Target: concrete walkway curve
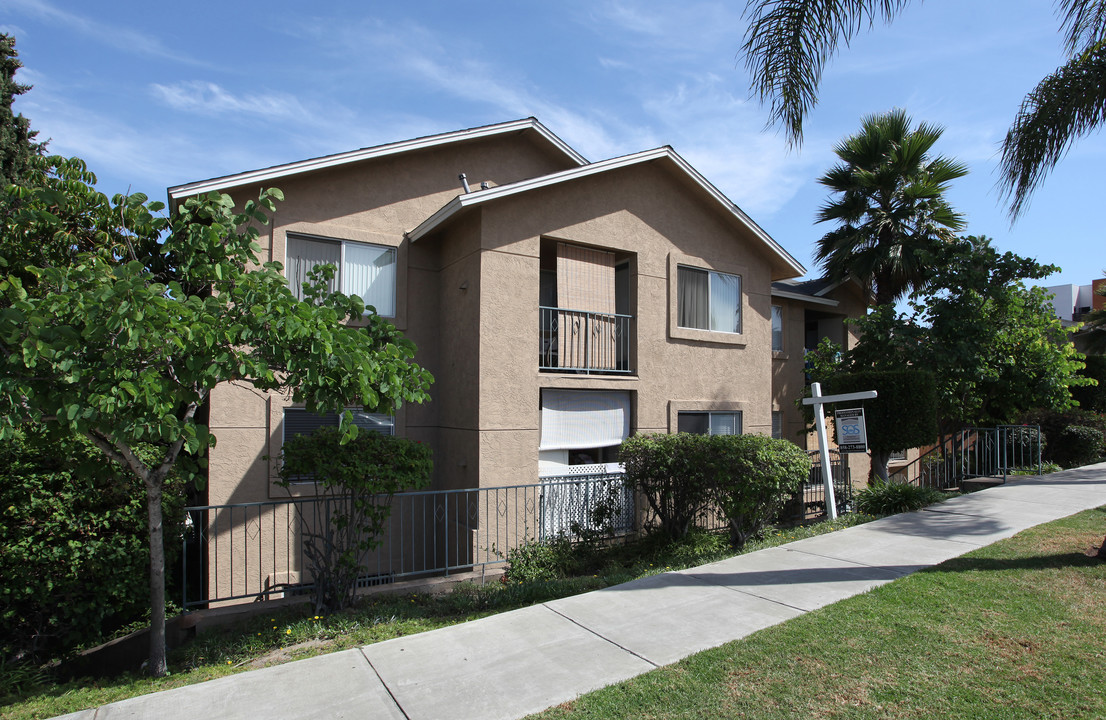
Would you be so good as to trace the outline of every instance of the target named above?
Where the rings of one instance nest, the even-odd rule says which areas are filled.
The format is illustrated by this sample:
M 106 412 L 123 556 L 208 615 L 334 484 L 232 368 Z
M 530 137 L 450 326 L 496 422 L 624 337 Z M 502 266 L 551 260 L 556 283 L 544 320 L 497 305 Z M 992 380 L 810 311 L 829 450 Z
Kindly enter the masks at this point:
M 1106 504 L 1106 467 L 1105 463 L 1039 477 L 1013 479 L 1006 485 L 955 498 L 929 508 L 687 570 L 663 574 L 442 629 L 135 698 L 64 716 L 76 720 L 114 720 L 121 717 L 179 720 L 268 717 L 293 719 L 390 718 L 413 720 L 506 720 L 519 718 L 727 642 L 1011 536 L 1024 529 Z

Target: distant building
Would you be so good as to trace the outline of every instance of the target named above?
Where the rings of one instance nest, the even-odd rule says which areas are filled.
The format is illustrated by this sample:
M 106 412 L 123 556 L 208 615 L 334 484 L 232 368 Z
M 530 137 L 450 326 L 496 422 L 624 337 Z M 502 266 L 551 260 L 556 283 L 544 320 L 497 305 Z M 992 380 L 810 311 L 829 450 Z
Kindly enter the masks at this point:
M 1084 316 L 1093 310 L 1103 309 L 1106 305 L 1106 297 L 1097 293 L 1106 283 L 1106 278 L 1094 280 L 1091 284 L 1083 285 L 1061 285 L 1046 287 L 1046 291 L 1052 294 L 1052 303 L 1056 317 L 1062 321 L 1065 326 L 1083 321 Z

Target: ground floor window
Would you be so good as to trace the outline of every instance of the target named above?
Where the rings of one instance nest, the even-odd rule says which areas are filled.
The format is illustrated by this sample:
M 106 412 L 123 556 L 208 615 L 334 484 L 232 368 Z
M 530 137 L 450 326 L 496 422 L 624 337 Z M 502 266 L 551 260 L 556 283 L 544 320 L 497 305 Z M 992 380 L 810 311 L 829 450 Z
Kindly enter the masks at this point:
M 772 437 L 776 439 L 783 439 L 783 412 L 775 409 L 772 413 Z
M 608 391 L 545 389 L 541 395 L 541 436 L 539 448 L 539 476 L 554 476 L 576 474 L 599 474 L 617 471 L 617 448 L 629 434 L 630 418 L 630 396 L 628 391 Z
M 287 408 L 284 412 L 284 423 L 283 436 L 285 440 L 296 435 L 311 434 L 315 429 L 325 426 L 339 427 L 340 415 L 335 413 L 315 414 L 301 408 Z M 359 408 L 350 408 L 354 423 L 361 429 L 388 435 L 394 435 L 394 417 L 386 414 L 372 413 L 365 412 Z
M 677 431 L 695 434 L 722 435 L 735 435 L 742 434 L 742 415 L 741 411 L 731 412 L 688 412 L 682 411 L 677 413 Z

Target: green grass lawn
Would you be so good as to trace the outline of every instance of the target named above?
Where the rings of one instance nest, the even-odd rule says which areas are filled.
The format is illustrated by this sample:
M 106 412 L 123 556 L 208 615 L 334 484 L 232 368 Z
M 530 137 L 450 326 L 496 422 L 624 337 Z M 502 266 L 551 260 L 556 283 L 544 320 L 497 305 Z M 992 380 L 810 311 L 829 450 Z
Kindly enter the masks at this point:
M 613 585 L 660 572 L 708 563 L 733 555 L 723 536 L 695 532 L 685 542 L 674 544 L 651 537 L 622 545 L 572 549 L 571 576 L 532 582 L 492 582 L 485 585 L 465 583 L 446 594 L 383 594 L 366 597 L 354 609 L 324 618 L 312 615 L 305 604 L 261 615 L 241 625 L 207 631 L 187 645 L 169 653 L 170 677 L 155 679 L 137 675 L 54 683 L 43 672 L 13 672 L 0 666 L 0 717 L 8 720 L 45 718 L 93 707 L 152 692 L 187 685 L 243 671 L 350 648 L 447 626 L 493 614 Z M 775 546 L 872 520 L 870 516 L 850 515 L 833 522 L 770 531 L 764 539 L 748 544 L 745 552 Z
M 1106 563 L 1083 554 L 1089 547 L 1100 545 L 1106 528 L 1106 507 L 1028 530 L 1015 537 L 706 652 L 535 716 L 546 720 L 576 718 L 959 718 L 1009 720 L 1020 718 L 1106 718 Z

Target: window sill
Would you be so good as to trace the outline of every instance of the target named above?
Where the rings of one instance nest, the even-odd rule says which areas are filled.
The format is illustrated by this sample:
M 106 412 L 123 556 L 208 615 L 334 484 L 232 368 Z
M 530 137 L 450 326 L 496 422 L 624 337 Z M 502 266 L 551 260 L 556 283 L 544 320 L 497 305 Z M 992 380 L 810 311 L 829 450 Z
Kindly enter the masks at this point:
M 744 335 L 740 333 L 730 333 L 681 327 L 675 326 L 670 329 L 670 338 L 729 345 L 743 348 L 747 344 Z
M 772 351 L 772 356 L 773 360 L 788 360 L 790 357 L 788 353 L 783 351 Z

